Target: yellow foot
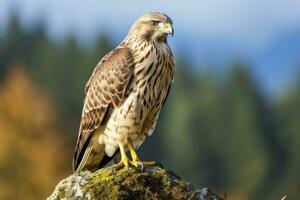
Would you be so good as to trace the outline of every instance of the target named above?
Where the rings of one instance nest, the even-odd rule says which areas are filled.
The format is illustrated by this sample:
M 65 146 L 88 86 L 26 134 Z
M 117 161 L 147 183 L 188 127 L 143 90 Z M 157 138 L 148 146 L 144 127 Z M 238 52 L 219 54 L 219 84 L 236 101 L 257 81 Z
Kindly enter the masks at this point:
M 119 145 L 121 156 L 121 161 L 112 167 L 114 171 L 119 170 L 125 167 L 127 168 L 132 167 L 137 169 L 141 171 L 143 170 L 144 166 L 155 166 L 160 165 L 158 166 L 163 167 L 159 164 L 158 164 L 154 161 L 140 161 L 140 160 L 133 145 L 131 140 L 129 138 L 128 141 L 128 148 L 130 152 L 132 160 L 129 160 L 126 154 L 126 152 L 123 144 L 121 142 Z
M 138 161 L 144 166 L 157 166 L 158 165 L 157 162 L 153 161 Z
M 113 166 L 114 170 L 119 170 L 125 167 L 127 168 L 131 167 L 139 169 L 143 169 L 143 165 L 142 162 L 138 161 L 132 161 L 128 159 L 124 159 L 120 161 L 120 162 Z
M 125 167 L 126 168 L 132 167 L 138 169 L 140 171 L 142 171 L 145 165 L 146 166 L 158 166 L 158 165 L 160 166 L 161 165 L 154 161 L 132 161 L 128 159 L 125 159 L 121 161 L 113 166 L 114 171 L 116 171 L 121 169 Z

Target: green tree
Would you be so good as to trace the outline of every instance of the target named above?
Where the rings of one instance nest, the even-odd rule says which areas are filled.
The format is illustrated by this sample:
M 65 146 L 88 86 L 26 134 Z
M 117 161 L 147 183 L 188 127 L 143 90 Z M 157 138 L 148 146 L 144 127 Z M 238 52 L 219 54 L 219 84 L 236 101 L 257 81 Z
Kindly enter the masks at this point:
M 278 100 L 276 105 L 277 121 L 280 130 L 278 136 L 281 142 L 281 144 L 286 155 L 282 160 L 283 164 L 281 169 L 276 175 L 280 175 L 273 190 L 270 194 L 270 199 L 276 196 L 287 194 L 288 198 L 293 199 L 299 198 L 300 194 L 299 188 L 300 184 L 300 171 L 299 173 L 300 163 L 299 151 L 300 143 L 300 125 L 299 121 L 300 117 L 300 82 L 298 77 L 296 84 L 288 91 L 283 94 Z
M 219 151 L 224 153 L 223 161 L 224 159 L 224 174 L 226 174 L 226 181 L 230 186 L 232 191 L 237 191 L 239 196 L 252 196 L 258 188 L 257 187 L 264 179 L 264 177 L 268 169 L 269 158 L 268 153 L 263 140 L 264 130 L 261 126 L 261 119 L 262 121 L 264 103 L 260 93 L 257 88 L 244 65 L 238 62 L 233 65 L 231 72 L 230 70 L 229 78 L 223 91 L 223 122 L 224 131 L 220 134 L 224 134 L 223 139 L 223 143 Z

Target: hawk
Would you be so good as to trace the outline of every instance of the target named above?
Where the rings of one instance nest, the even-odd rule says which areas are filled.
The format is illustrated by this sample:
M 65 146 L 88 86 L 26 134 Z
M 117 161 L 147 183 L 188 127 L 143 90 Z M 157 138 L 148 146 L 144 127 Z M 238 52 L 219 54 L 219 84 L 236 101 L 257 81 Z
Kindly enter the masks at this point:
M 77 142 L 73 163 L 73 167 L 74 171 L 78 171 L 87 170 L 94 171 L 107 165 L 117 157 L 121 157 L 119 163 L 114 166 L 117 168 L 121 168 L 125 166 L 138 167 L 145 165 L 152 165 L 156 162 L 142 162 L 137 155 L 136 150 L 143 142 L 147 136 L 151 135 L 156 125 L 161 110 L 167 98 L 174 75 L 175 69 L 174 57 L 170 48 L 167 42 L 167 37 L 174 34 L 174 30 L 172 26 L 172 19 L 165 14 L 158 12 L 151 12 L 143 15 L 133 24 L 124 40 L 114 49 L 102 58 L 95 68 L 85 87 L 85 97 Z M 128 158 L 126 153 L 129 149 L 131 156 L 131 160 Z

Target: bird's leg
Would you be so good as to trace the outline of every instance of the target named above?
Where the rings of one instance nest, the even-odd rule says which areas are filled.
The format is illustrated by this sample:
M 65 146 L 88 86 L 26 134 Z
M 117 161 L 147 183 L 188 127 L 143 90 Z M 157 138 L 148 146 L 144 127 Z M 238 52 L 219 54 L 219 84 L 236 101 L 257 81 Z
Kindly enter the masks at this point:
M 128 159 L 126 152 L 126 151 L 123 144 L 121 143 L 119 143 L 119 147 L 121 155 L 121 161 L 115 165 L 113 166 L 114 170 L 118 170 L 124 167 L 134 167 L 142 170 L 143 168 L 143 164 L 137 160 L 139 160 L 139 159 L 135 151 L 133 159 L 137 161 L 132 161 Z M 127 145 L 131 153 L 131 145 L 133 148 L 131 141 L 129 145 L 129 142 Z
M 114 165 L 114 169 L 117 170 L 118 170 L 124 167 L 128 167 L 129 165 L 129 161 L 130 161 L 127 156 L 126 153 L 125 149 L 123 145 L 123 144 L 120 143 L 119 146 L 120 151 L 121 155 L 121 161 L 118 163 Z
M 131 139 L 128 139 L 128 146 L 132 159 L 132 161 L 136 161 L 139 162 L 140 160 L 138 155 L 132 143 Z
M 139 157 L 132 143 L 131 139 L 128 139 L 128 143 L 127 146 L 130 152 L 132 159 L 133 160 L 129 160 L 128 158 L 123 144 L 120 143 L 119 146 L 120 151 L 121 155 L 121 161 L 115 165 L 114 166 L 114 170 L 118 170 L 124 167 L 134 167 L 138 169 L 142 170 L 144 166 L 155 166 L 158 164 L 154 161 L 140 161 Z
M 154 161 L 142 161 L 140 160 L 138 155 L 132 143 L 131 139 L 128 139 L 128 148 L 130 152 L 132 159 L 132 161 L 131 161 L 133 165 L 139 168 L 143 169 L 143 166 L 155 166 L 158 164 Z

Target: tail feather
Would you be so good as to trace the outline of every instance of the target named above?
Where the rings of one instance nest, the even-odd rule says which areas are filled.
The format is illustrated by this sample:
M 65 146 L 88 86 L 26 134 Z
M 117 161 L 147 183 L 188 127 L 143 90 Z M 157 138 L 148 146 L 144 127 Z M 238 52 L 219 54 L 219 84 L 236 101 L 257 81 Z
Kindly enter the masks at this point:
M 82 171 L 85 170 L 94 171 L 98 169 L 99 169 L 99 164 L 106 155 L 105 154 L 105 146 L 100 144 L 92 138 L 89 143 L 79 164 L 76 170 L 76 172 Z
M 115 153 L 111 157 L 106 154 L 105 151 L 105 145 L 103 144 L 99 144 L 98 139 L 98 138 L 95 133 L 95 135 L 88 142 L 85 148 L 81 150 L 83 155 L 78 157 L 77 164 L 78 166 L 74 165 L 74 171 L 78 172 L 86 170 L 93 171 L 95 171 L 101 168 L 109 166 L 120 160 L 120 154 L 119 150 L 115 151 Z
M 82 171 L 85 166 L 90 155 L 92 151 L 93 147 L 92 143 L 90 143 L 88 147 L 87 147 L 83 156 L 78 166 L 77 167 L 76 172 Z
M 75 153 L 73 161 L 73 167 L 75 172 L 84 171 L 84 170 L 95 171 L 98 169 L 109 166 L 120 160 L 120 152 L 117 148 L 117 150 L 113 152 L 113 155 L 108 156 L 105 151 L 105 144 L 100 144 L 99 141 L 99 136 L 104 133 L 105 127 L 103 126 L 104 127 L 99 127 L 99 129 L 92 133 L 80 150 L 81 151 L 75 151 Z

